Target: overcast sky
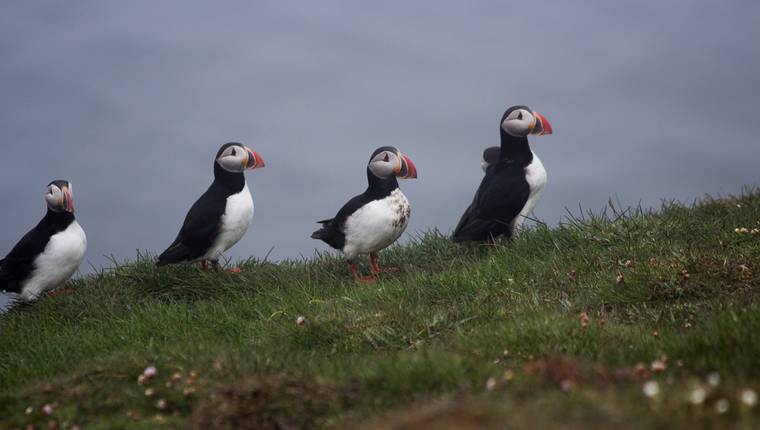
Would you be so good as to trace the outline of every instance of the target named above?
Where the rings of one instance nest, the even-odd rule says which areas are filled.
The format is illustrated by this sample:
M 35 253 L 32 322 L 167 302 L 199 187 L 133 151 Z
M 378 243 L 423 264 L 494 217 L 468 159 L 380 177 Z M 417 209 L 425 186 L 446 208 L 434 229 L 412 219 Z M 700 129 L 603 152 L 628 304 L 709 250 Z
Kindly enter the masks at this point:
M 3 207 L 0 231 L 0 254 L 4 254 L 44 215 L 44 188 L 51 179 L 64 178 L 73 182 L 78 220 L 90 239 L 86 265 L 108 266 L 106 255 L 133 259 L 137 249 L 158 253 L 172 242 L 189 207 L 212 181 L 212 162 L 219 145 L 229 141 L 242 141 L 264 156 L 267 168 L 246 174 L 257 206 L 251 230 L 229 253 L 230 258 L 264 257 L 273 246 L 272 259 L 307 256 L 327 246 L 309 238 L 317 220 L 331 217 L 347 199 L 366 188 L 365 164 L 375 147 L 394 144 L 415 160 L 420 179 L 400 183 L 413 206 L 408 234 L 434 227 L 450 232 L 479 184 L 481 149 L 499 143 L 498 121 L 507 106 L 524 103 L 547 116 L 556 134 L 530 140 L 548 171 L 548 183 L 535 215 L 551 224 L 562 220 L 565 207 L 600 209 L 611 196 L 627 204 L 658 205 L 663 198 L 690 202 L 704 194 L 738 193 L 743 185 L 760 184 L 760 1 L 639 0 L 635 2 L 375 1 L 90 1 L 3 1 L 0 7 L 0 201 Z

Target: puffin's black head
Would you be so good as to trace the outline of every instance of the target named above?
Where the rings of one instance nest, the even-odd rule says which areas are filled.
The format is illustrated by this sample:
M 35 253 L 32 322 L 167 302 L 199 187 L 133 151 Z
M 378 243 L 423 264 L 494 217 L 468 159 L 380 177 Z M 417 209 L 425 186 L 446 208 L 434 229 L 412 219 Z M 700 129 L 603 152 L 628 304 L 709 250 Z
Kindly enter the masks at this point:
M 71 184 L 65 180 L 56 180 L 48 184 L 45 199 L 50 210 L 54 212 L 63 212 L 74 213 L 74 205 Z
M 493 146 L 488 148 L 483 151 L 481 163 L 482 170 L 485 172 L 489 166 L 499 161 L 501 148 L 498 146 Z
M 263 158 L 256 152 L 249 148 L 239 143 L 231 142 L 223 145 L 218 151 L 215 159 L 215 163 L 225 170 L 234 173 L 241 173 L 248 169 L 264 168 L 265 164 Z
M 404 179 L 417 178 L 417 172 L 416 167 L 412 161 L 404 154 L 400 152 L 397 148 L 390 146 L 386 146 L 377 149 L 373 153 L 368 164 L 368 168 L 371 173 L 377 177 L 383 179 L 393 177 Z
M 526 106 L 521 105 L 517 105 L 506 110 L 502 117 L 500 124 L 501 130 L 511 136 L 516 137 L 525 137 L 530 134 L 539 135 L 543 135 L 552 134 L 552 129 L 551 125 L 545 117 L 539 113 L 530 109 Z

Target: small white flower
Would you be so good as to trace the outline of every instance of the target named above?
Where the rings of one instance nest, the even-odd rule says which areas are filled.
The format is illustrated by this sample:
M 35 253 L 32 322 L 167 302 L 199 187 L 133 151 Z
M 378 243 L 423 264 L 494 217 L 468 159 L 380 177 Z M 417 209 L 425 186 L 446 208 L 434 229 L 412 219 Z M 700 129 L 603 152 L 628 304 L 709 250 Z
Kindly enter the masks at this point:
M 301 326 L 305 325 L 307 321 L 305 317 L 303 316 L 298 316 L 296 320 L 297 325 Z
M 656 360 L 652 362 L 650 367 L 651 371 L 656 373 L 663 372 L 666 370 L 667 366 L 664 360 Z
M 707 383 L 711 386 L 716 387 L 721 384 L 720 383 L 721 379 L 719 373 L 715 372 L 711 372 L 711 373 L 707 375 Z
M 740 397 L 743 404 L 749 407 L 754 407 L 757 403 L 758 397 L 756 392 L 752 389 L 744 389 L 741 393 Z
M 494 391 L 497 385 L 497 382 L 495 378 L 491 377 L 486 381 L 485 388 L 489 391 Z
M 46 415 L 51 415 L 53 412 L 53 406 L 49 404 L 45 404 L 42 409 L 43 413 Z
M 660 389 L 658 381 L 647 381 L 643 386 L 643 392 L 646 397 L 651 398 L 658 396 L 660 393 Z
M 702 387 L 696 387 L 690 391 L 689 396 L 689 402 L 695 405 L 702 404 L 705 400 L 707 396 L 707 391 Z
M 728 412 L 730 404 L 728 400 L 726 399 L 719 399 L 715 404 L 715 409 L 717 413 L 722 414 Z
M 149 366 L 144 369 L 143 374 L 146 378 L 151 378 L 157 375 L 157 368 L 154 366 Z

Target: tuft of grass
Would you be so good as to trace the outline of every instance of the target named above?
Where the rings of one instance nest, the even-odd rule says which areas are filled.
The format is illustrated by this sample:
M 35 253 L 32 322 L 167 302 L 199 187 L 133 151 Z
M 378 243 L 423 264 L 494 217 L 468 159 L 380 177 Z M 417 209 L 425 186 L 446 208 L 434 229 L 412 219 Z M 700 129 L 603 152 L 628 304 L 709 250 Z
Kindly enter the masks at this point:
M 355 286 L 340 256 L 317 252 L 312 258 L 274 263 L 253 258 L 238 263 L 242 273 L 204 272 L 190 265 L 155 268 L 153 255 L 143 254 L 84 279 L 69 282 L 72 294 L 50 297 L 0 316 L 0 428 L 51 427 L 70 428 L 310 428 L 318 427 L 373 428 L 635 428 L 712 426 L 754 428 L 760 425 L 760 406 L 751 406 L 749 393 L 760 391 L 760 301 L 760 233 L 760 190 L 747 190 L 737 197 L 709 198 L 690 206 L 669 202 L 657 212 L 611 206 L 604 213 L 569 213 L 567 221 L 552 229 L 539 223 L 516 239 L 488 245 L 454 245 L 438 230 L 415 235 L 408 245 L 394 247 L 381 254 L 381 264 L 402 269 L 371 286 Z M 147 366 L 155 366 L 158 375 L 139 378 Z

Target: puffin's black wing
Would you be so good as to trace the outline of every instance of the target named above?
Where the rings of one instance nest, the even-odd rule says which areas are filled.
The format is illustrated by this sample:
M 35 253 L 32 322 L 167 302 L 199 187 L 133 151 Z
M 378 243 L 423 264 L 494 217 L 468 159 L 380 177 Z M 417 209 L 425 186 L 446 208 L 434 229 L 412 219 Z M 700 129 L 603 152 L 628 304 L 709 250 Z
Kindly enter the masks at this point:
M 219 233 L 221 220 L 226 208 L 226 195 L 213 191 L 213 184 L 193 205 L 186 216 L 183 224 L 174 242 L 159 256 L 157 264 L 159 266 L 193 260 L 201 257 L 209 250 Z
M 30 276 L 34 269 L 34 263 L 38 255 L 42 253 L 47 245 L 51 236 L 56 232 L 41 222 L 27 233 L 22 238 L 14 247 L 4 259 L 0 260 L 0 291 L 6 291 L 16 293 L 21 293 L 22 283 Z
M 499 164 L 488 168 L 487 172 L 480 185 L 470 206 L 466 209 L 455 230 L 452 237 L 455 242 L 474 241 L 485 241 L 503 235 L 511 238 L 512 232 L 512 221 L 517 217 L 529 198 L 530 189 L 525 177 L 524 169 L 519 166 L 499 163 Z
M 342 250 L 345 245 L 344 225 L 348 217 L 371 200 L 365 192 L 352 198 L 340 209 L 334 218 L 319 221 L 316 223 L 323 224 L 322 228 L 312 233 L 311 238 L 321 240 L 337 250 Z

